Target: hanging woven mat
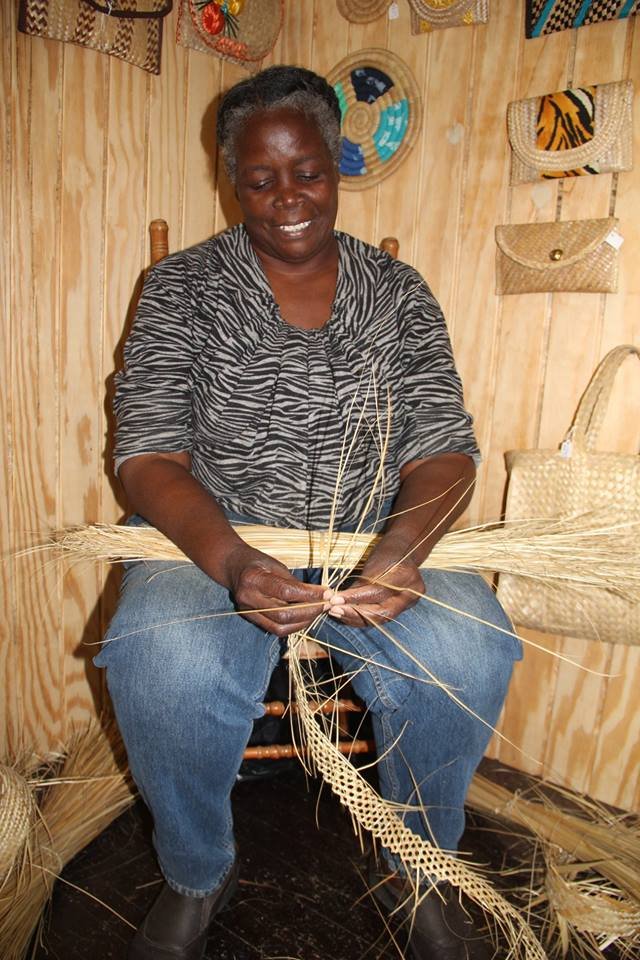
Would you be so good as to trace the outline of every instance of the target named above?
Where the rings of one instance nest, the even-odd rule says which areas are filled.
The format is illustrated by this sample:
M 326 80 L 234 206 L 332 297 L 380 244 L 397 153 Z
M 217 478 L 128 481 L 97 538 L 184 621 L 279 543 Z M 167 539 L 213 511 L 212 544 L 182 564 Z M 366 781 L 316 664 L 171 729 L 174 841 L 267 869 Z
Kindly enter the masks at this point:
M 337 7 L 340 14 L 347 20 L 354 23 L 369 23 L 379 18 L 385 14 L 391 4 L 391 0 L 337 0 Z
M 252 71 L 257 70 L 263 58 L 272 51 L 281 28 L 283 17 L 283 0 L 230 0 L 224 3 L 213 0 L 182 0 L 177 31 L 177 41 L 184 46 L 204 52 L 210 53 L 243 66 Z
M 366 49 L 348 57 L 338 63 L 326 77 L 337 93 L 342 113 L 342 148 L 340 164 L 340 187 L 352 190 L 366 189 L 378 183 L 396 170 L 409 153 L 419 135 L 422 118 L 421 100 L 418 85 L 405 62 L 389 51 L 380 49 Z

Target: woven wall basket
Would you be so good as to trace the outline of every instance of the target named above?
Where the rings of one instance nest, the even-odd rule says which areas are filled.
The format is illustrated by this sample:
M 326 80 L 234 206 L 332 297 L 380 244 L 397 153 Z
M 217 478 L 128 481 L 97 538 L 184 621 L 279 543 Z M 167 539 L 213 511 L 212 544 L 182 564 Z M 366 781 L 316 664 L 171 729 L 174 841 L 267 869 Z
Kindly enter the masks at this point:
M 506 455 L 509 477 L 506 514 L 508 520 L 527 518 L 555 518 L 593 513 L 602 527 L 618 526 L 610 535 L 629 538 L 629 557 L 640 552 L 638 538 L 626 533 L 624 524 L 629 521 L 640 521 L 640 455 L 595 450 L 599 431 L 607 408 L 616 373 L 624 360 L 631 355 L 640 361 L 640 349 L 632 345 L 622 345 L 609 352 L 598 367 L 579 404 L 572 429 L 559 450 L 510 451 Z M 640 604 L 616 593 L 615 578 L 611 590 L 567 583 L 567 589 L 503 573 L 499 579 L 498 596 L 516 624 L 552 633 L 629 644 L 640 644 Z M 569 575 L 571 558 L 566 558 Z
M 380 18 L 386 13 L 391 3 L 391 0 L 336 0 L 339 13 L 347 20 L 354 23 L 368 23 Z
M 340 186 L 349 190 L 359 190 L 373 186 L 395 171 L 407 156 L 419 135 L 422 119 L 422 108 L 418 85 L 408 67 L 401 58 L 384 49 L 366 49 L 346 58 L 336 65 L 327 77 L 337 93 L 342 113 L 342 149 L 340 165 Z
M 411 11 L 411 32 L 416 35 L 430 32 L 434 30 L 460 26 L 470 26 L 474 24 L 488 22 L 489 16 L 489 0 L 409 0 Z
M 262 59 L 272 51 L 282 26 L 284 0 L 244 0 L 237 14 L 229 16 L 231 5 L 224 7 L 213 0 L 208 3 L 204 0 L 181 0 L 177 31 L 177 42 L 184 46 L 214 55 L 246 67 L 251 73 L 259 69 Z

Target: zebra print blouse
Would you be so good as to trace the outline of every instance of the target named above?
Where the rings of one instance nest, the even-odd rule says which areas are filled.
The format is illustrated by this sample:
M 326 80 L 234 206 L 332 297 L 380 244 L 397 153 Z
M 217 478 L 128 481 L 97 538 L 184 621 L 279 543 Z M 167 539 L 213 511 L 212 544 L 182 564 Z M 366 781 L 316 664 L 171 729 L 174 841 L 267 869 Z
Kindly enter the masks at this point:
M 397 493 L 400 468 L 409 461 L 453 450 L 478 458 L 471 417 L 463 408 L 461 387 L 441 310 L 424 281 L 411 267 L 346 234 L 338 232 L 339 262 L 337 289 L 330 319 L 322 329 L 305 330 L 285 323 L 242 224 L 185 251 L 169 256 L 149 272 L 125 352 L 125 369 L 116 377 L 116 470 L 125 458 L 151 451 L 190 451 L 194 476 L 216 497 L 223 507 L 272 525 L 316 529 L 326 527 L 335 495 L 337 526 L 355 523 L 365 509 L 383 456 L 383 466 L 372 505 Z

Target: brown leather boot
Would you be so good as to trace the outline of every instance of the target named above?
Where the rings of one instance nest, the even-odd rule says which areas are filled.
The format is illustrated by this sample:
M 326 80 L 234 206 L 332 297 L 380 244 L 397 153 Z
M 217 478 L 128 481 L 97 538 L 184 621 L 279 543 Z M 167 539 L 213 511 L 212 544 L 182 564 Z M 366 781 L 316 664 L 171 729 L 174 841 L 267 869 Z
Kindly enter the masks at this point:
M 133 938 L 127 956 L 128 960 L 201 960 L 205 950 L 209 926 L 214 916 L 224 908 L 235 892 L 238 880 L 238 865 L 236 861 L 219 887 L 210 894 L 202 898 L 182 895 L 165 883 L 157 899 Z

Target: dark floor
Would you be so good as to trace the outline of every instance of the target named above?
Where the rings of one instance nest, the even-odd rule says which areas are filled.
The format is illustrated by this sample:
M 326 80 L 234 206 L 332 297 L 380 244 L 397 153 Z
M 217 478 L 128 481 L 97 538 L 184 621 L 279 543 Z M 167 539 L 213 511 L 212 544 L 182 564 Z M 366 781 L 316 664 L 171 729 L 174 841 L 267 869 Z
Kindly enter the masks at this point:
M 320 791 L 316 780 L 308 783 L 300 766 L 291 760 L 273 777 L 239 782 L 234 793 L 234 810 L 241 865 L 241 879 L 238 893 L 212 926 L 206 957 L 211 960 L 387 960 L 398 957 L 362 879 L 365 862 L 348 817 L 326 788 Z M 63 878 L 107 904 L 131 924 L 138 925 L 156 895 L 161 879 L 150 844 L 150 825 L 142 803 L 135 804 L 66 868 Z M 85 894 L 59 881 L 35 960 L 124 960 L 132 929 L 108 909 Z M 475 861 L 500 867 L 511 842 L 487 830 L 483 820 L 471 817 L 462 848 L 472 853 Z

